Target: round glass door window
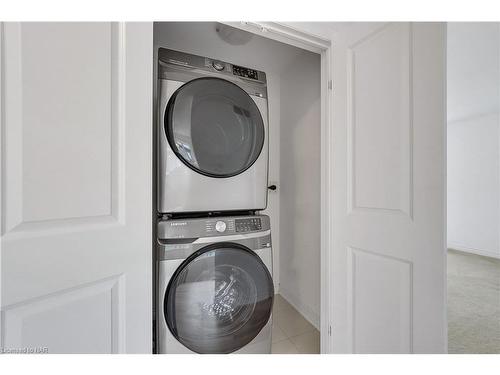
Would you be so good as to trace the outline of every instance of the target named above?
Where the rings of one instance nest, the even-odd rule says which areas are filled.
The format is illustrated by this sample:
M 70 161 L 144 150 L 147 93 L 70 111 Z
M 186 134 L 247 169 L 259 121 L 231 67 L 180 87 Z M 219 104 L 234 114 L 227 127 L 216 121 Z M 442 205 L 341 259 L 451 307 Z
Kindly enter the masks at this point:
M 183 85 L 173 94 L 168 103 L 164 119 L 165 132 L 171 148 L 175 153 L 188 167 L 206 176 L 223 178 L 237 175 L 249 168 L 258 158 L 263 147 L 265 134 L 265 130 L 263 120 L 259 110 L 253 99 L 240 87 L 228 81 L 217 78 L 198 78 Z
M 164 313 L 168 328 L 176 339 L 189 349 L 197 353 L 230 353 L 236 351 L 251 342 L 267 323 L 271 315 L 274 293 L 273 281 L 267 267 L 255 253 L 243 246 L 232 243 L 221 243 L 208 246 L 193 254 L 181 264 L 172 277 L 168 285 L 164 301 Z

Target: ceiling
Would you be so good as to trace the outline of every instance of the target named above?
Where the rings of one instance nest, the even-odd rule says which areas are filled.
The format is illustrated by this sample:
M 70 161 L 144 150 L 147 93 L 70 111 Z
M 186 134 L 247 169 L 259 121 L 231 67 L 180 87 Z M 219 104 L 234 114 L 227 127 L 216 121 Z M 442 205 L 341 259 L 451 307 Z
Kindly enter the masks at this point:
M 500 98 L 499 94 L 500 78 L 500 23 L 448 23 L 447 67 L 448 75 L 447 90 L 448 112 L 448 122 L 453 122 L 462 119 L 499 111 Z
M 278 23 L 295 29 L 304 32 L 317 36 L 324 39 L 330 40 L 335 32 L 339 30 L 352 24 L 352 22 L 282 22 L 278 22 Z

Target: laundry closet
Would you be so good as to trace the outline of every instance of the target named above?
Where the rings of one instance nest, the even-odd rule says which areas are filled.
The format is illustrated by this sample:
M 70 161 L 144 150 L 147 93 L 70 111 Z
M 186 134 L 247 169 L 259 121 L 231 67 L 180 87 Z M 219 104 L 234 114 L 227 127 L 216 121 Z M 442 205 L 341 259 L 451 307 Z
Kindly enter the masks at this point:
M 272 244 L 272 276 L 275 294 L 273 317 L 276 324 L 277 309 L 294 309 L 309 323 L 295 322 L 295 316 L 285 317 L 288 321 L 283 323 L 292 333 L 273 326 L 273 341 L 289 342 L 289 337 L 307 333 L 303 327 L 307 325 L 319 331 L 320 319 L 320 151 L 321 116 L 321 59 L 319 54 L 215 22 L 156 22 L 154 26 L 154 121 L 155 147 L 158 147 L 159 112 L 158 53 L 160 48 L 208 58 L 232 64 L 236 66 L 265 73 L 267 92 L 267 127 L 266 142 L 269 149 L 267 189 L 267 208 L 254 213 L 269 215 Z M 153 202 L 154 220 L 162 221 L 162 217 L 157 210 L 158 202 Z M 157 197 L 158 180 L 153 185 L 155 191 L 152 197 Z M 162 310 L 162 302 L 155 301 L 156 310 Z M 210 200 L 210 190 L 203 195 L 205 199 Z M 153 257 L 156 264 L 156 248 Z M 294 324 L 301 326 L 294 330 Z M 154 237 L 155 244 L 158 233 Z
M 1 348 L 45 348 L 51 353 L 151 353 L 158 337 L 153 320 L 166 312 L 175 312 L 161 321 L 168 352 L 234 353 L 239 352 L 301 352 L 305 341 L 318 343 L 321 298 L 321 352 L 326 353 L 442 353 L 447 351 L 446 310 L 446 23 L 315 23 L 237 22 L 232 23 L 142 22 L 8 22 L 0 24 L 2 141 L 1 202 Z M 169 192 L 159 200 L 161 181 L 155 176 L 160 167 L 166 176 L 170 165 Z M 162 149 L 171 164 L 161 166 L 157 161 Z M 165 295 L 172 291 L 174 303 Z

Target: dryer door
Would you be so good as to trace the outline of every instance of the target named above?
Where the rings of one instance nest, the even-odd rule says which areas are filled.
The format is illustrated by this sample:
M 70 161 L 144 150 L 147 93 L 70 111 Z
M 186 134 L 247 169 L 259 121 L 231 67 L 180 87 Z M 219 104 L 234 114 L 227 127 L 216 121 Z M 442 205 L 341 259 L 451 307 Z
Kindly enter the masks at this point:
M 176 339 L 190 350 L 199 353 L 231 353 L 250 343 L 267 323 L 271 315 L 274 293 L 273 282 L 267 267 L 253 251 L 241 245 L 233 243 L 211 244 L 193 254 L 181 264 L 172 277 L 167 288 L 164 300 L 164 313 L 168 328 Z
M 190 168 L 206 176 L 223 178 L 237 175 L 249 168 L 258 159 L 263 147 L 265 134 L 265 129 L 262 117 L 253 99 L 240 87 L 228 81 L 218 78 L 208 77 L 193 80 L 183 85 L 173 94 L 168 103 L 164 116 L 164 125 L 167 138 L 172 149 L 179 158 Z

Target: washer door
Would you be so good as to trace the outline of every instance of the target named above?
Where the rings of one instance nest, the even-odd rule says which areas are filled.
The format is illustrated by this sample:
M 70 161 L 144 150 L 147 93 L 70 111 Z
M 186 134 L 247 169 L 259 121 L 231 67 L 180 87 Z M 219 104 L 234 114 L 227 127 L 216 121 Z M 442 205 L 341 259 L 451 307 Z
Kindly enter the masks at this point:
M 164 312 L 167 325 L 173 336 L 188 349 L 198 353 L 231 353 L 250 343 L 267 323 L 271 315 L 274 293 L 273 281 L 267 267 L 256 254 L 244 246 L 233 243 L 220 243 L 207 246 L 193 254 L 181 264 L 172 277 L 167 288 L 164 301 Z
M 166 135 L 171 147 L 176 154 L 188 167 L 206 176 L 223 178 L 237 175 L 249 168 L 258 159 L 264 143 L 265 129 L 262 117 L 258 108 L 252 98 L 240 87 L 226 80 L 211 77 L 192 80 L 179 88 L 170 99 L 165 112 L 164 123 Z

